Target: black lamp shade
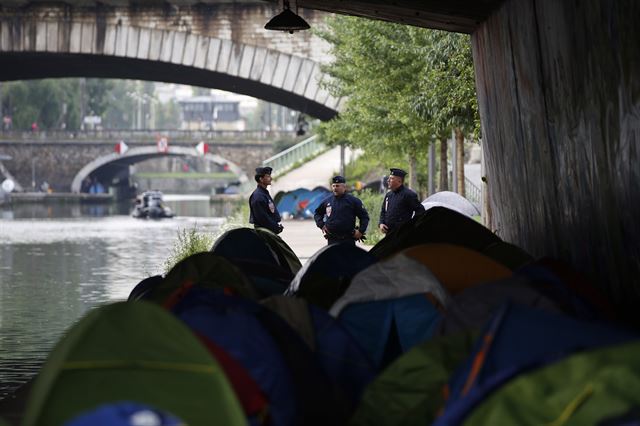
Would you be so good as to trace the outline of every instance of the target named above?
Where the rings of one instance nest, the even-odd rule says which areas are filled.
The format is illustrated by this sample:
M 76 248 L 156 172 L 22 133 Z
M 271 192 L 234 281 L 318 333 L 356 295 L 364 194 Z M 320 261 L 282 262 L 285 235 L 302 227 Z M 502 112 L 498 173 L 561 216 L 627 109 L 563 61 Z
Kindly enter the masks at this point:
M 270 30 L 289 31 L 291 34 L 295 31 L 306 30 L 310 28 L 309 24 L 302 18 L 298 15 L 294 13 L 286 7 L 281 13 L 273 17 L 264 27 L 265 29 Z

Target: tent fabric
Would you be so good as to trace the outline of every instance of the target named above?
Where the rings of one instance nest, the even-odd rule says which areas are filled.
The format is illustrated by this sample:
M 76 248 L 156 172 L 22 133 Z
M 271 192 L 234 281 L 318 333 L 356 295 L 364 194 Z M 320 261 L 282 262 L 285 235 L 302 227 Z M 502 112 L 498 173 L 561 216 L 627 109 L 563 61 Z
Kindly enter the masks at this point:
M 148 297 L 155 287 L 159 285 L 163 281 L 163 277 L 160 275 L 155 275 L 146 278 L 139 282 L 130 293 L 128 297 L 128 301 L 140 300 L 144 300 Z
M 414 346 L 430 339 L 434 333 L 438 322 L 441 318 L 441 314 L 424 294 L 418 294 L 398 298 L 376 301 L 352 303 L 342 310 L 338 318 L 340 322 L 358 342 L 378 369 L 382 369 L 400 355 L 409 350 Z
M 223 369 L 226 376 L 230 383 L 241 406 L 251 425 L 262 425 L 268 423 L 268 399 L 257 383 L 246 369 L 222 348 L 204 335 L 194 332 L 200 341 L 209 351 Z
M 349 286 L 352 278 L 359 272 L 376 262 L 376 258 L 361 248 L 348 244 L 332 244 L 324 247 L 313 255 L 298 272 L 291 282 L 286 294 L 304 299 L 313 304 L 327 310 L 341 297 Z
M 486 283 L 469 288 L 454 296 L 445 316 L 439 325 L 438 330 L 438 335 L 446 335 L 467 330 L 479 330 L 485 325 L 502 305 L 507 302 L 515 303 L 552 312 L 561 313 L 563 312 L 558 304 L 531 285 L 528 278 L 516 275 L 502 280 Z
M 197 332 L 206 336 L 223 348 L 247 369 L 269 398 L 271 419 L 274 425 L 307 424 L 333 424 L 343 422 L 347 414 L 346 403 L 337 397 L 331 383 L 312 353 L 299 336 L 280 317 L 263 306 L 250 300 L 225 294 L 219 290 L 192 288 L 173 310 L 181 319 Z M 333 407 L 328 412 L 325 407 Z
M 299 415 L 297 398 L 291 374 L 276 342 L 253 314 L 237 304 L 235 298 L 205 289 L 193 288 L 172 309 L 175 315 L 197 334 L 204 336 L 231 356 L 246 370 L 265 393 L 270 403 L 269 414 L 274 425 L 282 425 L 295 424 L 295 420 Z
M 464 247 L 484 254 L 512 270 L 520 267 L 532 261 L 532 257 L 520 248 L 504 242 L 496 235 L 475 220 L 448 208 L 437 206 L 417 215 L 413 218 L 388 234 L 371 249 L 370 253 L 380 259 L 389 257 L 407 248 L 421 244 L 434 243 L 446 243 Z
M 465 420 L 466 425 L 510 424 L 560 424 L 560 419 L 566 424 L 583 425 L 588 424 L 628 426 L 638 424 L 640 416 L 640 343 L 636 339 L 632 342 L 578 353 L 545 367 L 522 374 L 504 385 L 486 398 Z
M 470 217 L 482 215 L 477 206 L 470 201 L 468 199 L 457 193 L 449 191 L 441 191 L 433 194 L 427 198 L 422 203 L 426 210 L 427 209 L 433 206 L 443 206 L 459 212 Z
M 324 370 L 337 386 L 341 388 L 354 407 L 359 400 L 365 387 L 375 376 L 376 371 L 372 363 L 354 339 L 341 324 L 321 309 L 309 304 L 305 300 L 283 296 L 275 296 L 260 302 L 282 317 L 303 337 L 308 346 L 312 349 Z
M 35 382 L 28 400 L 23 425 L 62 424 L 83 412 L 105 403 L 128 400 L 150 405 L 172 414 L 190 424 L 210 424 L 245 425 L 247 420 L 221 368 L 208 352 L 185 326 L 160 307 L 148 302 L 120 302 L 92 310 L 69 330 L 53 349 Z
M 474 250 L 458 245 L 443 243 L 431 243 L 411 247 L 403 251 L 402 253 L 426 266 L 449 293 L 455 294 L 474 285 L 506 278 L 512 275 L 511 270 L 498 262 Z
M 451 396 L 446 405 L 444 413 L 435 424 L 442 425 L 460 423 L 465 416 L 491 392 L 521 372 L 540 367 L 567 356 L 574 352 L 619 344 L 637 339 L 638 335 L 626 330 L 599 323 L 579 321 L 567 316 L 551 313 L 521 305 L 506 303 L 496 313 L 486 326 L 482 336 L 478 340 L 473 355 L 464 362 L 452 377 L 449 383 Z
M 288 244 L 281 238 L 277 235 L 269 230 L 264 228 L 258 228 L 254 230 L 269 246 L 277 256 L 280 266 L 292 274 L 293 276 L 301 269 L 302 265 L 298 257 Z
M 438 280 L 427 267 L 402 253 L 390 258 L 376 263 L 361 271 L 352 279 L 351 284 L 343 296 L 334 303 L 330 310 L 332 316 L 337 317 L 346 306 L 353 303 L 392 299 L 415 294 L 431 293 L 443 307 L 448 306 L 449 296 Z
M 311 218 L 315 209 L 330 192 L 327 188 L 319 186 L 311 190 L 305 188 L 301 188 L 282 194 L 276 201 L 278 211 L 285 216 L 288 215 L 295 217 Z
M 272 296 L 260 301 L 261 304 L 282 317 L 297 333 L 309 347 L 312 351 L 316 351 L 316 339 L 315 332 L 312 321 L 307 302 L 301 299 L 294 298 L 280 295 L 282 296 Z
M 533 280 L 539 290 L 555 300 L 568 312 L 575 317 L 585 319 L 616 321 L 618 320 L 615 310 L 605 295 L 600 292 L 586 277 L 576 271 L 565 262 L 547 257 L 538 260 L 517 270 L 517 274 Z
M 277 255 L 273 249 L 254 229 L 243 227 L 229 230 L 220 236 L 214 243 L 210 252 L 216 255 L 227 258 L 247 259 L 277 266 L 282 267 Z
M 185 425 L 183 421 L 170 414 L 158 410 L 150 406 L 128 401 L 114 402 L 116 403 L 105 404 L 81 414 L 65 424 L 64 426 L 134 426 L 138 425 L 161 426 L 180 426 Z
M 469 217 L 444 207 L 434 207 L 418 215 L 403 224 L 397 229 L 388 234 L 371 249 L 370 253 L 380 259 L 389 257 L 411 246 L 429 243 L 447 243 L 459 245 L 481 252 L 487 247 L 501 240 L 487 228 Z
M 467 332 L 444 337 L 438 337 L 417 346 L 401 356 L 384 370 L 366 389 L 359 406 L 350 422 L 350 426 L 419 426 L 431 423 L 444 402 L 443 388 L 453 371 L 471 352 L 477 333 Z
M 202 252 L 189 256 L 178 263 L 170 270 L 162 281 L 154 287 L 145 295 L 145 299 L 160 304 L 165 304 L 171 296 L 175 297 L 176 293 L 184 290 L 194 285 L 211 288 L 227 288 L 235 293 L 251 299 L 258 299 L 260 296 L 248 279 L 242 272 L 226 259 L 208 252 Z

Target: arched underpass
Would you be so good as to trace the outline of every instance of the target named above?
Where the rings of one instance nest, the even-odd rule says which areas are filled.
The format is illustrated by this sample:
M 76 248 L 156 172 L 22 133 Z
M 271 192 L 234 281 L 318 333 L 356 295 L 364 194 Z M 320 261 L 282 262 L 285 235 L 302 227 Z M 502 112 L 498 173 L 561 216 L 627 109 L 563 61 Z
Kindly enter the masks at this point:
M 207 153 L 203 156 L 197 153 L 194 148 L 170 146 L 166 152 L 158 152 L 157 147 L 138 147 L 130 149 L 124 154 L 113 153 L 97 158 L 83 167 L 76 175 L 73 180 L 71 186 L 71 191 L 75 193 L 79 193 L 84 179 L 90 176 L 99 176 L 103 182 L 110 182 L 119 177 L 127 179 L 129 176 L 129 166 L 154 158 L 161 158 L 166 156 L 181 157 L 198 157 L 222 166 L 227 165 L 230 171 L 236 175 L 241 183 L 247 182 L 248 178 L 245 172 L 237 165 L 216 154 Z

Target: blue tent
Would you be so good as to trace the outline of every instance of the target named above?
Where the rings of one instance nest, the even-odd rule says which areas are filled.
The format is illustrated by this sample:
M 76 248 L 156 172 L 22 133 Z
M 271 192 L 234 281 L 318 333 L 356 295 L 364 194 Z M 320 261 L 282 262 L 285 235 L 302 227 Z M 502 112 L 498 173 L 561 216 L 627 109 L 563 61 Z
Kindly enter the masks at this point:
M 561 359 L 575 352 L 622 343 L 640 337 L 630 331 L 613 327 L 607 324 L 581 321 L 562 315 L 506 302 L 496 313 L 486 326 L 483 335 L 478 339 L 474 352 L 464 364 L 453 374 L 449 383 L 450 397 L 445 407 L 444 414 L 434 423 L 440 425 L 459 424 L 470 411 L 492 391 L 521 372 L 531 370 Z
M 338 319 L 358 342 L 377 367 L 381 370 L 398 357 L 416 345 L 429 340 L 433 335 L 441 317 L 440 313 L 424 294 L 415 294 L 393 299 L 354 303 L 349 305 L 341 311 Z
M 221 347 L 247 370 L 270 400 L 270 414 L 273 425 L 315 424 L 333 424 L 342 422 L 347 414 L 335 397 L 331 383 L 307 346 L 285 321 L 266 308 L 250 300 L 228 295 L 216 290 L 193 288 L 173 308 L 174 313 L 192 329 Z

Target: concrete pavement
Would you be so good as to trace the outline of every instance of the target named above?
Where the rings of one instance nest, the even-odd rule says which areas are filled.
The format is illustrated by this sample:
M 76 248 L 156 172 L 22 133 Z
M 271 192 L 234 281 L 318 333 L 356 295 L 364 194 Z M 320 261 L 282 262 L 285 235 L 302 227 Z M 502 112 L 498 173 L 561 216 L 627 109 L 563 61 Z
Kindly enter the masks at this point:
M 306 220 L 293 219 L 283 222 L 284 229 L 280 236 L 293 250 L 303 264 L 316 252 L 327 244 L 322 234 L 321 230 L 317 228 L 313 220 L 305 219 Z M 358 242 L 357 245 L 366 250 L 368 250 L 372 247 L 363 245 Z

